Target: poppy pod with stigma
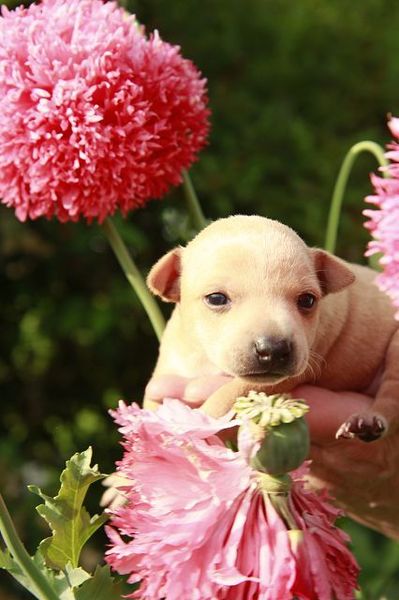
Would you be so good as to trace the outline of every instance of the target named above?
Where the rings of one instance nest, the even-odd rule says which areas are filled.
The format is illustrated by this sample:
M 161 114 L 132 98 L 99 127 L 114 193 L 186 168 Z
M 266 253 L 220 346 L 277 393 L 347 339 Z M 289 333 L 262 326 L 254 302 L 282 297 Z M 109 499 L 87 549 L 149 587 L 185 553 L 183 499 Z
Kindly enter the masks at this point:
M 268 395 L 264 393 L 250 392 L 247 397 L 238 398 L 235 403 L 235 411 L 244 421 L 239 434 L 243 439 L 247 439 L 251 449 L 250 463 L 256 470 L 277 476 L 282 475 L 299 467 L 308 456 L 310 444 L 308 429 L 303 417 L 309 409 L 305 403 L 291 398 L 285 394 Z M 254 451 L 254 441 L 256 445 Z

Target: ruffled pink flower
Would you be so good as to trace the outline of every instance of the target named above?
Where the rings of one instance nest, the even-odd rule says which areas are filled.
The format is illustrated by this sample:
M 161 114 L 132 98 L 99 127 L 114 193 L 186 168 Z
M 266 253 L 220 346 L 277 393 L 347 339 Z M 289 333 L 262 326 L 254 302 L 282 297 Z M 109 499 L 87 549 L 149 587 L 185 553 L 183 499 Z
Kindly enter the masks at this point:
M 208 114 L 205 81 L 191 62 L 182 58 L 178 47 L 164 43 L 156 32 L 147 39 L 137 21 L 114 3 L 97 0 L 45 0 L 26 9 L 20 7 L 11 13 L 3 4 L 0 21 L 0 195 L 4 204 L 14 208 L 19 220 L 56 216 L 60 221 L 75 221 L 82 217 L 101 220 L 119 209 L 124 213 L 142 205 L 150 198 L 162 196 L 170 186 L 180 183 L 182 169 L 188 168 L 206 142 L 208 130 Z
M 376 281 L 380 289 L 390 296 L 395 307 L 399 308 L 399 143 L 393 142 L 387 146 L 388 150 L 385 155 L 390 162 L 387 170 L 389 177 L 385 178 L 373 174 L 371 178 L 376 194 L 367 197 L 366 201 L 376 205 L 379 210 L 365 210 L 364 214 L 370 219 L 364 224 L 371 232 L 374 239 L 369 242 L 366 257 L 378 253 L 384 254 L 379 261 L 384 270 L 377 276 Z M 395 137 L 399 139 L 399 118 L 391 118 L 389 122 L 390 130 Z M 399 320 L 399 309 L 394 316 Z
M 286 600 L 294 598 L 313 600 L 348 600 L 354 597 L 358 567 L 346 546 L 347 536 L 332 525 L 340 512 L 327 503 L 325 494 L 318 495 L 308 490 L 302 480 L 306 472 L 305 466 L 293 474 L 293 486 L 288 498 L 290 513 L 299 530 L 289 530 L 268 496 L 260 490 L 260 474 L 251 468 L 240 451 L 234 452 L 223 445 L 215 432 L 234 426 L 229 415 L 222 419 L 214 419 L 197 410 L 192 410 L 176 400 L 169 400 L 155 413 L 122 403 L 113 414 L 123 436 L 125 453 L 117 469 L 132 481 L 123 488 L 128 500 L 124 506 L 110 511 L 112 518 L 108 533 L 111 543 L 105 559 L 120 574 L 129 574 L 129 583 L 141 581 L 140 590 L 129 597 L 148 600 Z

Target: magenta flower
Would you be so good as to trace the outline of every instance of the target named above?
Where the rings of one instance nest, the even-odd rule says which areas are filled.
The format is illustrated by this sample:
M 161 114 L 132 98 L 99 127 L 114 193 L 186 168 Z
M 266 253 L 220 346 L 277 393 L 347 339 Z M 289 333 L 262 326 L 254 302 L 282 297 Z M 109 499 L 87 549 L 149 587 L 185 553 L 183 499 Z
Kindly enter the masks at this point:
M 380 289 L 390 296 L 397 311 L 395 317 L 399 320 L 399 142 L 393 142 L 387 146 L 388 150 L 384 155 L 391 161 L 387 168 L 388 178 L 372 175 L 371 178 L 376 194 L 366 198 L 366 201 L 376 205 L 379 210 L 365 210 L 364 213 L 369 219 L 364 226 L 369 229 L 374 239 L 369 242 L 366 256 L 370 256 L 376 253 L 382 253 L 379 263 L 383 268 L 382 273 L 377 276 L 376 281 Z M 389 122 L 390 130 L 395 137 L 399 139 L 399 118 L 391 118 Z
M 346 546 L 347 536 L 332 525 L 340 512 L 328 504 L 326 494 L 314 494 L 306 488 L 303 478 L 307 470 L 305 466 L 294 473 L 291 491 L 275 497 L 265 491 L 270 485 L 270 476 L 256 471 L 250 467 L 245 457 L 250 452 L 247 435 L 242 435 L 244 450 L 235 452 L 225 447 L 215 433 L 236 425 L 229 415 L 221 419 L 214 419 L 175 400 L 169 400 L 155 413 L 122 403 L 113 415 L 124 437 L 124 456 L 118 466 L 119 472 L 131 479 L 131 484 L 123 487 L 128 503 L 110 512 L 112 517 L 108 533 L 111 543 L 105 559 L 120 574 L 129 574 L 129 583 L 141 581 L 140 590 L 129 597 L 147 600 L 287 600 L 293 598 L 319 600 L 348 600 L 353 598 L 358 568 Z M 285 502 L 289 514 L 285 520 L 277 508 L 278 501 Z
M 18 218 L 22 220 L 56 216 L 60 221 L 76 221 L 81 217 L 102 221 L 118 209 L 125 213 L 142 205 L 150 198 L 162 196 L 170 186 L 180 183 L 182 169 L 188 168 L 206 141 L 209 126 L 205 81 L 191 62 L 182 58 L 178 48 L 162 41 L 156 31 L 147 39 L 135 19 L 114 3 L 97 0 L 43 0 L 41 4 L 9 11 L 3 4 L 0 22 L 0 195 L 4 204 L 14 208 Z

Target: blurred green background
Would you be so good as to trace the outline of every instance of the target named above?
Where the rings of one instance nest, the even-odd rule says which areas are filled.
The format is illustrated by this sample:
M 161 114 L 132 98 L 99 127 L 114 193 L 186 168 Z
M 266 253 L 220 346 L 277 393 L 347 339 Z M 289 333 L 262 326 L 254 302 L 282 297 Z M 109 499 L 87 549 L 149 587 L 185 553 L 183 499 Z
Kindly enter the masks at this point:
M 340 162 L 350 145 L 365 138 L 387 143 L 386 113 L 399 114 L 399 4 L 393 0 L 299 0 L 201 0 L 139 0 L 126 3 L 149 31 L 158 28 L 164 40 L 181 45 L 184 56 L 192 59 L 208 79 L 213 124 L 209 144 L 191 173 L 206 215 L 212 219 L 235 213 L 256 213 L 276 218 L 295 228 L 309 244 L 322 245 L 331 191 Z M 0 208 L 0 484 L 24 540 L 31 550 L 47 532 L 32 508 L 39 502 L 26 491 L 26 483 L 35 483 L 54 493 L 59 473 L 69 455 L 92 444 L 96 460 L 104 472 L 112 471 L 114 461 L 119 455 L 118 436 L 106 411 L 121 398 L 139 401 L 156 359 L 157 343 L 139 304 L 129 288 L 98 226 L 40 221 L 20 224 L 10 209 Z M 116 219 L 143 273 L 166 250 L 190 236 L 181 190 L 175 190 L 164 199 L 130 215 L 126 222 Z M 399 545 L 353 523 L 347 522 L 357 557 L 363 568 L 361 581 L 364 599 L 399 598 Z M 376 168 L 373 158 L 365 157 L 359 160 L 351 178 L 340 230 L 338 254 L 350 260 L 361 261 L 368 235 L 362 228 L 363 197 L 370 192 L 368 173 Z M 0 574 L 0 600 L 27 598 L 5 573 Z M 100 534 L 85 554 L 88 565 L 98 560 L 105 541 Z M 100 490 L 91 495 L 91 510 L 95 512 Z

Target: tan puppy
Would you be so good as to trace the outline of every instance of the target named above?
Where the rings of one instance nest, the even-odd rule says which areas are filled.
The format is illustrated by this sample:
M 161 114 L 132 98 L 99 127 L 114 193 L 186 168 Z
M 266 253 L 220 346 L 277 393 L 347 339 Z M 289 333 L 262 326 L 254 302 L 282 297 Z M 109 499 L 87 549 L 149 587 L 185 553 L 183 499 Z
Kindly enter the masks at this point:
M 148 286 L 165 301 L 177 303 L 164 335 L 154 375 L 173 374 L 190 377 L 225 373 L 236 377 L 233 381 L 219 389 L 203 407 L 217 417 L 230 408 L 236 396 L 253 389 L 269 392 L 289 391 L 301 383 L 311 383 L 336 391 L 372 392 L 377 397 L 370 412 L 353 416 L 339 428 L 338 437 L 356 437 L 371 442 L 395 427 L 399 408 L 399 330 L 390 301 L 374 284 L 375 272 L 365 267 L 349 264 L 321 250 L 307 247 L 294 231 L 279 222 L 256 216 L 233 216 L 213 223 L 203 230 L 184 248 L 175 248 L 155 264 L 148 277 Z M 150 398 L 145 398 L 145 407 L 154 406 Z

